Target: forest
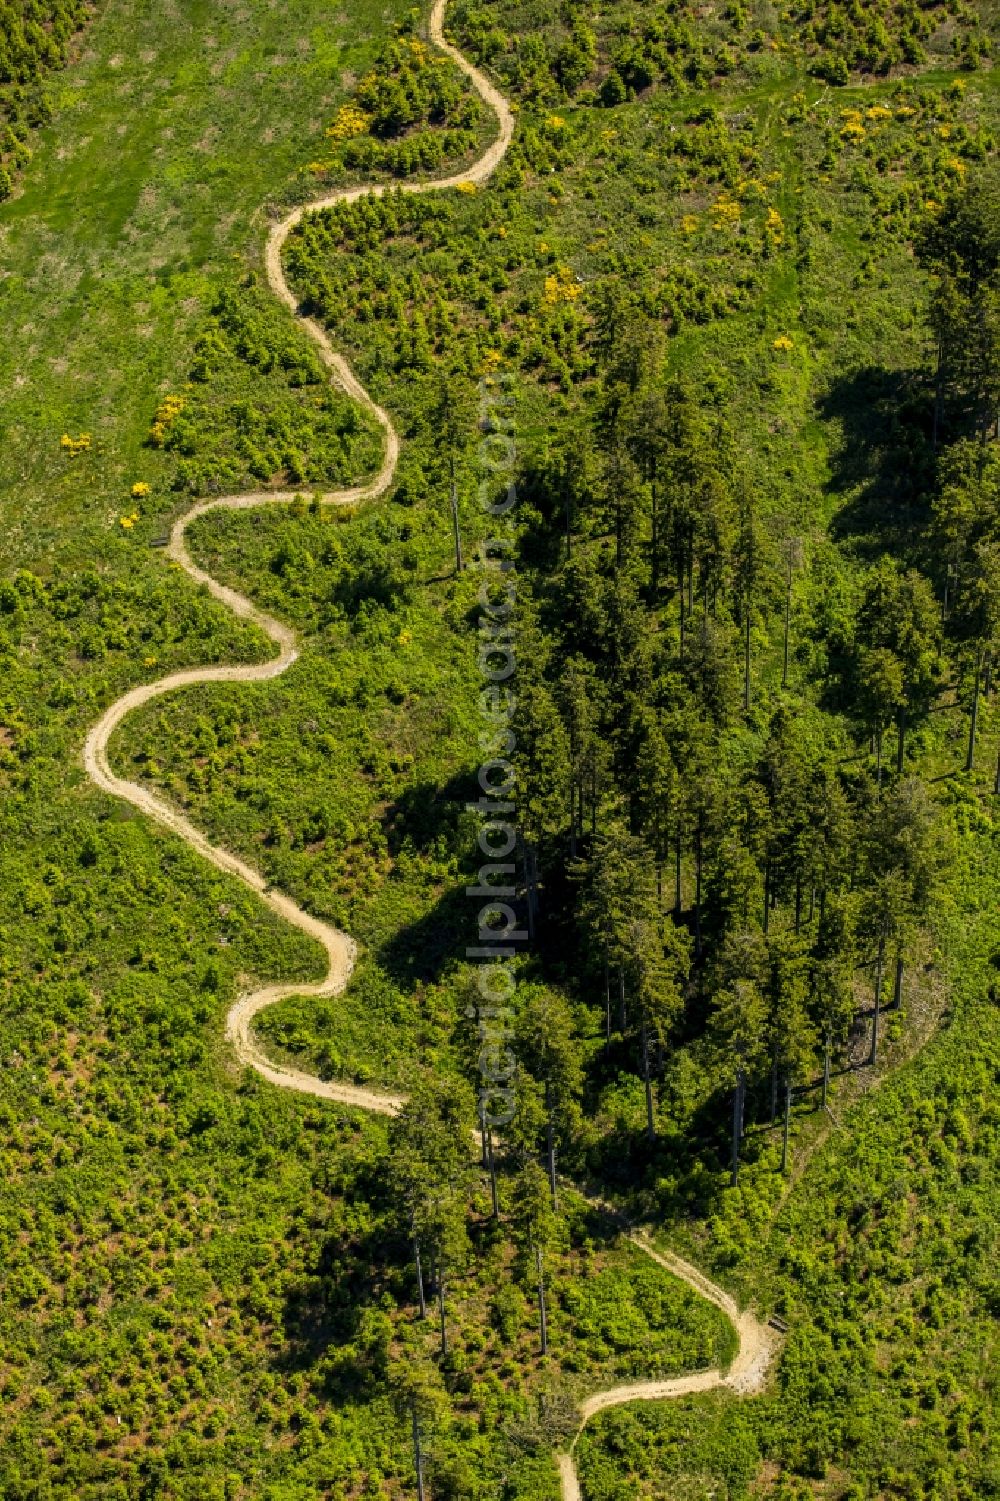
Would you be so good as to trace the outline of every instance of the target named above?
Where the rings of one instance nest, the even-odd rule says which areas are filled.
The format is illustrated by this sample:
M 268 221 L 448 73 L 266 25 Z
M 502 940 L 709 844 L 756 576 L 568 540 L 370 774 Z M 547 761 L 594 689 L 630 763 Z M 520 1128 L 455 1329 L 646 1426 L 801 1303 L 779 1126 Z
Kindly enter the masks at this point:
M 0 367 L 12 423 L 0 466 L 10 519 L 0 589 L 0 864 L 0 1494 L 14 1501 L 147 1497 L 231 1501 L 567 1501 L 555 1456 L 571 1451 L 582 1500 L 969 1501 L 1000 1494 L 1000 1422 L 995 1387 L 1000 925 L 1000 120 L 991 5 L 868 0 L 771 6 L 453 0 L 443 37 L 512 103 L 513 139 L 487 177 L 474 170 L 498 131 L 493 106 L 417 9 L 231 8 L 205 0 L 172 20 L 133 0 L 74 7 L 15 0 L 0 9 L 0 288 L 11 333 Z M 343 994 L 294 994 L 323 974 L 319 945 L 160 821 L 89 785 L 80 751 L 96 720 L 130 689 L 205 664 L 262 668 L 257 681 L 204 681 L 136 705 L 111 736 L 111 767 L 359 948 Z M 727 1371 L 746 1336 L 676 1268 L 690 1263 L 771 1331 L 773 1361 L 759 1381 L 586 1410 L 595 1393 Z M 253 1028 L 273 1065 L 342 1089 L 400 1092 L 391 1116 L 280 1087 L 235 1057 L 226 1017 L 252 982 L 283 987 Z M 509 763 L 517 839 L 483 907 L 482 767 Z M 511 1000 L 489 1011 L 468 947 L 506 901 L 522 934 L 502 966 Z M 478 1094 L 500 1011 L 514 1108 L 491 1127 Z M 401 438 L 385 493 L 357 494 L 383 462 L 385 424 L 335 375 L 327 349 L 341 355 Z M 510 721 L 483 718 L 483 667 L 511 641 Z M 186 541 L 196 568 L 267 615 L 238 612 L 179 566 L 170 528 L 196 504 Z M 508 636 L 483 626 L 499 597 L 483 567 L 504 537 Z M 296 209 L 280 254 L 291 307 L 274 295 L 266 236 Z M 296 657 L 270 678 L 267 618 L 295 631 Z M 489 439 L 513 456 L 509 475 L 483 469 Z
M 91 15 L 91 6 L 84 0 L 40 0 L 36 3 L 4 3 L 0 20 L 0 201 L 10 196 L 17 173 L 32 160 L 31 133 L 49 118 L 50 108 L 43 89 L 48 74 L 66 65 L 74 40 Z

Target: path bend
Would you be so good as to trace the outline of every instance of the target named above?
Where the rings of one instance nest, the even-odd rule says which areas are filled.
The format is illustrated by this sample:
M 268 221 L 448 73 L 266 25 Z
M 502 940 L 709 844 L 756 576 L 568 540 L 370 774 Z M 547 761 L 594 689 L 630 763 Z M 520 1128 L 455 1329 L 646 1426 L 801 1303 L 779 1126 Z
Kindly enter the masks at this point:
M 273 984 L 240 996 L 227 1014 L 226 1035 L 239 1060 L 278 1086 L 383 1114 L 395 1114 L 404 1097 L 360 1086 L 329 1080 L 271 1061 L 254 1038 L 253 1019 L 262 1009 L 293 995 L 327 998 L 340 994 L 347 985 L 356 957 L 356 944 L 349 936 L 305 911 L 288 896 L 270 888 L 259 872 L 228 850 L 213 844 L 177 809 L 145 787 L 117 775 L 110 765 L 109 741 L 131 711 L 172 692 L 198 684 L 262 682 L 280 676 L 299 656 L 296 632 L 257 607 L 247 596 L 220 582 L 196 564 L 187 550 L 186 533 L 192 522 L 214 510 L 237 510 L 288 503 L 296 497 L 292 491 L 258 491 L 197 502 L 173 523 L 166 549 L 167 557 L 240 618 L 261 628 L 278 650 L 266 663 L 184 669 L 128 691 L 108 708 L 86 737 L 82 756 L 88 776 L 102 791 L 128 802 L 178 836 L 211 864 L 242 881 L 292 926 L 319 942 L 327 957 L 327 976 L 317 983 Z M 333 349 L 325 329 L 313 319 L 301 317 L 282 265 L 282 251 L 290 231 L 309 213 L 364 197 L 383 197 L 389 184 L 350 187 L 292 210 L 270 229 L 265 250 L 265 271 L 271 291 L 295 314 L 313 340 L 334 384 L 374 416 L 384 435 L 383 459 L 375 477 L 363 484 L 320 495 L 323 505 L 346 506 L 377 498 L 390 487 L 398 462 L 399 436 L 388 413 L 371 398 L 343 356 Z M 481 157 L 465 171 L 440 179 L 403 184 L 404 193 L 448 190 L 485 181 L 504 157 L 513 135 L 514 117 L 506 99 L 443 35 L 446 0 L 435 0 L 429 19 L 429 37 L 459 67 L 497 117 L 499 133 Z
M 304 910 L 287 895 L 269 886 L 260 872 L 228 850 L 213 844 L 175 807 L 145 787 L 117 775 L 110 765 L 109 741 L 131 711 L 167 694 L 198 684 L 263 682 L 282 675 L 298 658 L 298 638 L 290 627 L 265 613 L 245 595 L 215 579 L 195 563 L 187 550 L 186 531 L 193 521 L 215 509 L 239 510 L 292 502 L 295 491 L 259 491 L 199 501 L 173 523 L 166 549 L 167 557 L 240 618 L 259 627 L 276 647 L 276 654 L 264 663 L 197 667 L 181 670 L 130 690 L 111 704 L 87 735 L 82 754 L 87 775 L 100 790 L 128 802 L 182 840 L 216 868 L 242 881 L 279 916 L 321 945 L 327 957 L 327 974 L 317 983 L 271 984 L 239 996 L 226 1015 L 226 1035 L 239 1061 L 278 1087 L 390 1116 L 400 1110 L 406 1097 L 320 1077 L 270 1060 L 254 1037 L 253 1020 L 261 1010 L 291 996 L 330 998 L 344 991 L 356 962 L 356 944 L 350 936 Z M 365 484 L 321 494 L 322 505 L 351 505 L 380 497 L 391 484 L 399 457 L 400 438 L 388 413 L 372 399 L 318 321 L 302 316 L 284 273 L 281 253 L 290 233 L 307 214 L 364 197 L 382 197 L 388 191 L 412 194 L 483 184 L 503 160 L 513 136 L 514 118 L 507 100 L 443 35 L 446 0 L 435 0 L 429 18 L 429 39 L 458 66 L 497 118 L 499 133 L 481 157 L 466 170 L 444 178 L 396 185 L 380 184 L 353 186 L 294 209 L 270 229 L 265 248 L 265 271 L 271 291 L 296 317 L 312 339 L 335 385 L 374 416 L 384 435 L 384 453 L 378 473 Z M 628 1384 L 590 1395 L 580 1406 L 580 1430 L 597 1411 L 636 1400 L 665 1399 L 725 1386 L 745 1396 L 761 1389 L 775 1348 L 775 1338 L 748 1312 L 741 1314 L 731 1298 L 696 1269 L 672 1254 L 658 1252 L 641 1235 L 632 1236 L 641 1251 L 724 1311 L 737 1329 L 740 1349 L 727 1374 L 715 1368 L 666 1381 Z M 572 1453 L 557 1455 L 563 1501 L 581 1501 Z
M 760 1321 L 750 1309 L 741 1312 L 733 1298 L 698 1269 L 673 1253 L 657 1251 L 645 1235 L 634 1231 L 630 1237 L 635 1246 L 663 1269 L 682 1280 L 696 1292 L 721 1310 L 734 1326 L 738 1339 L 737 1352 L 727 1371 L 715 1367 L 664 1380 L 629 1383 L 592 1394 L 579 1404 L 580 1424 L 569 1451 L 558 1454 L 557 1459 L 563 1501 L 582 1501 L 573 1453 L 579 1437 L 590 1418 L 606 1409 L 638 1401 L 667 1400 L 725 1387 L 740 1397 L 754 1396 L 762 1390 L 780 1343 L 779 1335 Z

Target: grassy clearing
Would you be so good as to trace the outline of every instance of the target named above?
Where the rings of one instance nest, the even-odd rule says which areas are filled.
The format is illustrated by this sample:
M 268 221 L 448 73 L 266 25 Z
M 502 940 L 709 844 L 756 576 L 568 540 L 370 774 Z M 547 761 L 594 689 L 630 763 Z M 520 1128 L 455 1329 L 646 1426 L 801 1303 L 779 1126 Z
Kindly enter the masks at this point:
M 244 975 L 314 974 L 318 956 L 168 839 L 86 790 L 72 757 L 99 708 L 130 683 L 175 663 L 261 655 L 265 645 L 172 574 L 148 545 L 187 495 L 232 485 L 341 483 L 371 463 L 371 433 L 338 403 L 314 410 L 305 341 L 251 283 L 270 207 L 311 193 L 318 178 L 337 182 L 359 162 L 328 163 L 326 128 L 399 14 L 333 15 L 309 3 L 233 8 L 203 0 L 174 13 L 110 3 L 97 19 L 18 195 L 0 209 L 5 328 L 0 377 L 11 428 L 0 466 L 8 506 L 7 563 L 32 569 L 2 596 L 4 835 L 2 895 L 4 1186 L 1 1477 L 11 1498 L 129 1495 L 141 1488 L 181 1498 L 398 1496 L 411 1482 L 405 1427 L 389 1411 L 384 1364 L 391 1354 L 432 1351 L 435 1333 L 415 1320 L 408 1257 L 386 1205 L 382 1129 L 234 1077 L 220 1037 L 226 1007 Z M 260 1022 L 273 1046 L 332 1075 L 404 1083 L 416 1064 L 456 1071 L 466 1057 L 463 880 L 474 838 L 459 809 L 476 752 L 471 579 L 451 579 L 445 467 L 433 434 L 441 363 L 517 370 L 528 540 L 544 555 L 549 497 L 538 475 L 553 437 L 572 431 L 594 401 L 597 294 L 624 277 L 664 322 L 670 358 L 729 419 L 773 530 L 807 536 L 814 578 L 795 593 L 803 625 L 826 583 L 834 600 L 855 592 L 859 561 L 889 545 L 907 556 L 919 462 L 887 399 L 926 355 L 909 233 L 926 200 L 991 150 L 999 119 L 995 74 L 950 69 L 829 91 L 780 47 L 720 87 L 699 76 L 611 108 L 553 102 L 528 79 L 516 151 L 489 191 L 394 208 L 372 226 L 330 213 L 290 245 L 291 272 L 407 439 L 396 494 L 358 516 L 319 517 L 308 510 L 211 518 L 192 533 L 198 560 L 304 631 L 304 657 L 278 684 L 182 695 L 128 721 L 115 748 L 120 765 L 179 800 L 210 835 L 250 855 L 276 884 L 361 937 L 366 953 L 347 997 L 318 1007 L 287 1001 Z M 699 1046 L 679 1047 L 659 1091 L 660 1157 L 644 1153 L 642 1085 L 625 1050 L 593 1063 L 581 1161 L 635 1186 L 669 1230 L 794 1324 L 776 1399 L 740 1408 L 724 1398 L 601 1418 L 580 1445 L 586 1501 L 644 1495 L 786 1495 L 978 1498 L 996 1490 L 992 1398 L 972 1359 L 991 1344 L 992 1282 L 980 1270 L 992 1244 L 992 1012 L 984 1005 L 993 935 L 994 852 L 982 795 L 996 740 L 988 722 L 980 779 L 948 783 L 965 860 L 938 922 L 959 1022 L 903 1076 L 854 1108 L 784 1204 L 773 1132 L 752 1139 L 740 1195 L 724 1188 L 724 1101 Z M 552 1274 L 553 1358 L 536 1358 L 529 1286 L 508 1245 L 483 1230 L 449 1306 L 457 1337 L 433 1459 L 436 1496 L 550 1500 L 561 1397 L 601 1382 L 724 1360 L 732 1340 L 721 1318 L 573 1215 Z M 938 775 L 959 760 L 958 713 L 934 717 L 911 740 L 917 764 Z M 766 702 L 781 678 L 775 621 L 756 640 L 755 696 Z M 147 438 L 164 395 L 184 394 L 184 419 L 161 451 Z M 578 997 L 578 1028 L 597 1055 L 600 997 Z M 205 355 L 221 293 L 236 301 L 222 350 Z M 796 632 L 795 682 L 808 682 L 819 647 Z M 475 534 L 471 453 L 462 451 L 463 522 Z M 594 91 L 611 75 L 610 38 L 600 35 Z M 59 446 L 62 433 L 92 440 L 75 458 Z
M 266 645 L 173 575 L 147 543 L 163 531 L 185 453 L 146 441 L 165 393 L 181 394 L 209 464 L 237 402 L 270 389 L 279 414 L 301 401 L 282 374 L 226 351 L 196 396 L 185 390 L 218 294 L 243 282 L 264 230 L 259 204 L 292 199 L 304 186 L 296 174 L 341 95 L 342 74 L 361 71 L 372 51 L 357 26 L 308 9 L 235 13 L 208 5 L 156 18 L 112 5 L 97 19 L 79 69 L 61 76 L 55 114 L 22 192 L 3 209 L 4 298 L 11 329 L 1 376 L 14 422 L 2 464 L 10 506 L 7 564 L 30 566 L 3 598 L 5 843 L 3 958 L 5 1156 L 1 1470 L 5 1495 L 104 1496 L 154 1484 L 176 1497 L 286 1496 L 286 1483 L 348 1495 L 359 1475 L 396 1489 L 407 1477 L 407 1448 L 377 1381 L 378 1309 L 389 1291 L 402 1336 L 412 1315 L 404 1258 L 394 1271 L 377 1245 L 379 1129 L 266 1091 L 234 1077 L 220 1034 L 227 1001 L 245 974 L 311 974 L 317 957 L 225 880 L 116 805 L 96 807 L 71 759 L 96 711 L 130 682 L 175 663 L 264 654 Z M 415 569 L 404 564 L 397 624 L 393 570 L 381 604 L 385 549 L 403 530 L 378 512 L 304 533 L 301 517 L 244 518 L 268 546 L 258 583 L 325 643 L 302 673 L 252 701 L 213 694 L 160 706 L 155 756 L 181 774 L 171 737 L 191 735 L 195 770 L 190 799 L 249 769 L 259 742 L 271 758 L 260 785 L 297 773 L 276 819 L 290 832 L 311 774 L 325 827 L 275 865 L 275 874 L 363 932 L 374 956 L 360 978 L 359 1038 L 337 1067 L 378 1068 L 365 1007 L 389 982 L 436 962 L 425 936 L 457 867 L 437 789 L 416 796 L 410 777 L 460 765 L 467 663 L 456 642 L 469 601 L 444 582 L 447 534 L 424 515 Z M 553 1325 L 581 1390 L 609 1374 L 681 1369 L 726 1354 L 725 1322 L 626 1252 L 606 1252 L 591 1236 L 553 1276 Z M 487 1428 L 524 1429 L 514 1468 L 534 1495 L 555 1494 L 548 1440 L 535 1433 L 533 1382 L 551 1376 L 537 1365 L 525 1295 L 513 1289 L 496 1336 L 482 1275 L 453 1299 L 459 1346 L 485 1382 L 506 1339 L 505 1375 L 455 1418 L 438 1463 L 475 1447 L 476 1413 L 493 1407 Z M 332 584 L 318 622 L 306 577 L 310 545 Z M 198 539 L 220 562 L 241 532 L 220 527 Z M 364 451 L 323 463 L 326 481 L 364 469 Z M 438 1048 L 449 1030 L 430 1008 L 419 1024 Z M 263 307 L 267 343 L 298 335 Z M 330 764 L 337 758 L 343 801 L 329 808 Z M 59 444 L 63 433 L 92 439 L 75 457 Z M 289 741 L 268 745 L 267 723 L 289 724 Z M 333 410 L 327 431 L 339 443 L 346 415 Z M 491 1435 L 484 1478 L 504 1450 Z M 288 479 L 284 463 L 251 480 Z M 320 882 L 309 865 L 330 844 Z M 417 648 L 400 664 L 403 630 Z
M 285 6 L 236 7 L 195 0 L 178 11 L 108 3 L 88 32 L 85 54 L 70 72 L 59 75 L 53 119 L 37 139 L 35 161 L 15 197 L 0 209 L 0 254 L 5 340 L 0 373 L 9 425 L 1 478 L 11 513 L 4 544 L 11 560 L 39 560 L 57 555 L 90 562 L 106 555 L 106 520 L 136 479 L 160 483 L 166 471 L 143 446 L 162 392 L 177 389 L 188 376 L 194 344 L 218 291 L 256 264 L 268 207 L 309 190 L 301 173 L 352 78 L 369 62 L 386 27 L 382 9 L 337 16 L 304 0 Z M 93 442 L 85 461 L 69 465 L 58 445 L 62 432 L 90 431 Z

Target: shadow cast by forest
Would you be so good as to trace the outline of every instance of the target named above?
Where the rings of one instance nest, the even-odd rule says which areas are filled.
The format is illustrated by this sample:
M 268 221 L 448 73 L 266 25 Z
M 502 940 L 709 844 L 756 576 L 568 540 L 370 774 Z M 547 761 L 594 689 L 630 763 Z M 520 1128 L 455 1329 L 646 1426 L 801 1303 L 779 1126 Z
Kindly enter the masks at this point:
M 893 370 L 880 366 L 864 366 L 834 381 L 817 403 L 820 417 L 840 430 L 840 442 L 834 446 L 828 493 L 841 501 L 830 527 L 834 539 L 849 544 L 863 558 L 874 558 L 888 549 L 909 565 L 919 562 L 919 539 L 927 514 L 928 499 L 934 478 L 933 399 L 923 370 Z

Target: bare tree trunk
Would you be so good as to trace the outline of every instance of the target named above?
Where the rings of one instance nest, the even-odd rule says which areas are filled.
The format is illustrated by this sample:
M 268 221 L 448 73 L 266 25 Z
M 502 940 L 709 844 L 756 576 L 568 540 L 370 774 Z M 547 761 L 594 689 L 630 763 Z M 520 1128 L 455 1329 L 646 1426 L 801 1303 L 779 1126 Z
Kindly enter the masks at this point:
M 985 469 L 988 439 L 991 421 L 987 384 L 984 379 L 980 389 L 979 398 L 980 410 L 978 424 L 980 441 L 977 468 L 977 478 L 981 483 Z M 982 358 L 987 343 L 986 316 L 984 304 L 980 298 L 977 310 L 977 322 L 980 339 L 980 357 Z
M 487 1139 L 488 1165 L 491 1189 L 492 1215 L 494 1220 L 499 1221 L 499 1204 L 498 1189 L 495 1160 L 492 1141 L 492 1132 L 489 1130 Z
M 426 1318 L 427 1311 L 422 1266 L 419 1242 L 414 1236 L 413 1244 L 419 1303 L 420 1313 L 421 1318 Z
M 983 653 L 981 647 L 977 656 L 973 702 L 971 713 L 969 737 L 964 771 L 969 772 L 973 770 L 978 722 L 980 694 L 980 684 L 982 675 Z
M 944 355 L 943 338 L 939 337 L 937 347 L 937 354 L 935 378 L 935 398 L 933 416 L 932 444 L 935 454 L 938 448 L 940 428 L 943 415 L 944 385 Z
M 829 1031 L 825 1037 L 823 1082 L 822 1093 L 822 1107 L 826 1109 L 830 1081 L 831 1059 L 831 1037 Z
M 896 966 L 894 986 L 893 1007 L 893 1011 L 900 1011 L 902 1002 L 902 991 L 904 972 L 904 959 L 902 954 L 898 954 L 896 961 Z
M 445 1305 L 445 1282 L 443 1268 L 439 1263 L 437 1269 L 437 1285 L 440 1327 L 441 1350 L 442 1356 L 447 1356 L 448 1351 Z
M 536 930 L 537 906 L 537 879 L 534 847 L 526 838 L 523 842 L 523 861 L 526 892 L 526 905 L 529 939 L 534 939 Z
M 454 464 L 452 460 L 452 472 L 450 502 L 453 525 L 454 540 L 456 561 L 456 572 L 460 574 L 463 570 L 463 559 L 460 528 L 457 487 L 454 475 Z
M 785 1086 L 785 1102 L 781 1172 L 785 1173 L 787 1169 L 792 1090 L 791 1081 L 786 1079 Z
M 744 641 L 744 679 L 743 708 L 745 714 L 749 711 L 751 696 L 751 642 L 752 620 L 749 598 L 745 604 Z
M 783 666 L 781 687 L 786 690 L 788 684 L 790 621 L 792 594 L 792 553 L 790 544 L 787 565 L 786 594 L 784 616 Z
M 881 997 L 883 973 L 885 946 L 885 937 L 880 935 L 876 966 L 874 1002 L 873 1030 L 869 1064 L 874 1067 L 877 1062 L 877 1056 L 881 1010 Z
M 771 1125 L 775 1123 L 777 1116 L 778 1076 L 778 1048 L 775 1044 L 772 1059 L 771 1084 Z
M 659 592 L 659 524 L 658 501 L 655 464 L 654 463 L 651 484 L 651 595 L 654 606 Z
M 543 1356 L 547 1354 L 548 1349 L 547 1318 L 541 1248 L 537 1242 L 534 1247 L 540 1320 L 540 1349 Z
M 880 791 L 882 783 L 882 727 L 880 723 L 876 732 L 876 787 Z
M 415 1400 L 411 1408 L 413 1442 L 417 1484 L 418 1501 L 426 1501 L 424 1484 L 423 1463 L 420 1428 Z
M 556 1156 L 555 1137 L 551 1106 L 551 1084 L 546 1080 L 545 1089 L 547 1145 L 548 1168 L 553 1211 L 558 1213 L 558 1203 L 556 1173 Z
M 570 860 L 575 861 L 577 857 L 577 819 L 576 815 L 577 805 L 577 796 L 576 787 L 571 777 L 570 787 Z
M 650 1069 L 647 1026 L 645 1016 L 643 1016 L 641 1030 L 641 1040 L 643 1060 L 643 1076 L 644 1080 L 647 1122 L 647 1137 L 652 1143 L 656 1139 Z
M 745 1079 L 743 1067 L 738 1070 L 736 1087 L 733 1098 L 731 1162 L 731 1186 L 735 1188 L 738 1184 L 740 1149 L 743 1131 L 743 1119 Z
M 700 960 L 702 956 L 702 938 L 701 915 L 703 867 L 703 817 L 700 813 L 697 825 L 695 854 L 696 862 L 696 886 L 694 916 L 695 920 L 695 959 Z

